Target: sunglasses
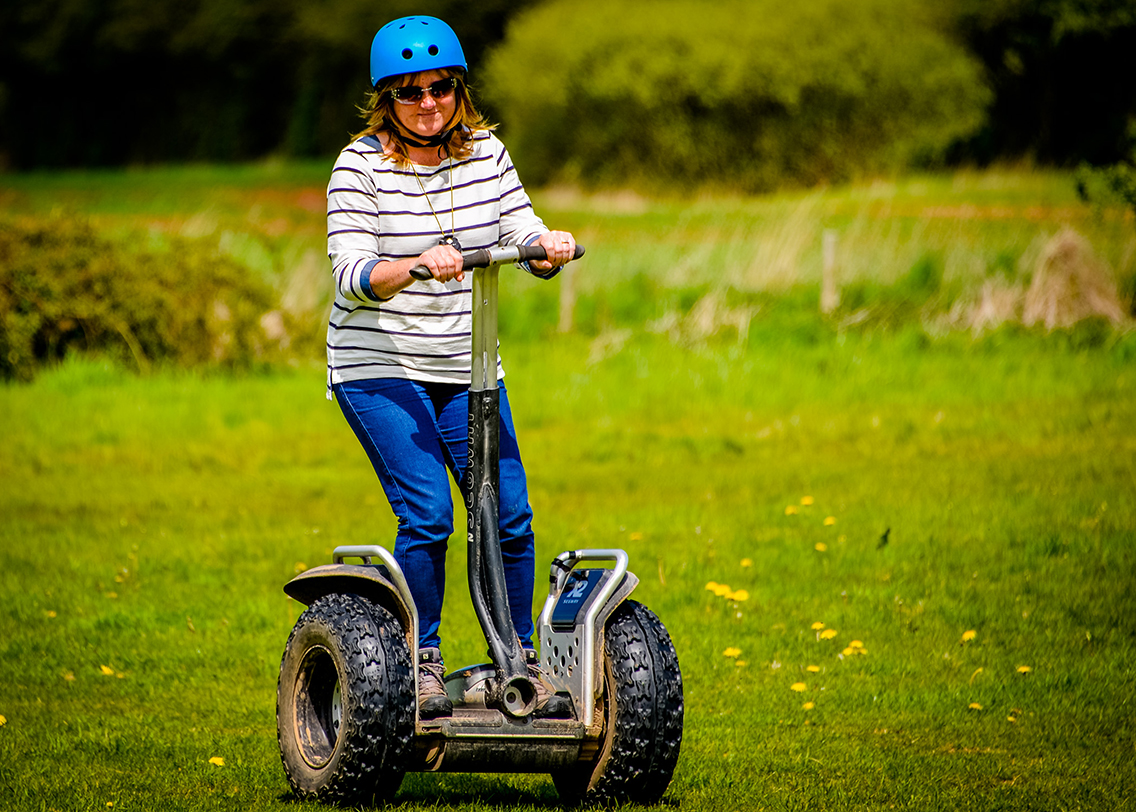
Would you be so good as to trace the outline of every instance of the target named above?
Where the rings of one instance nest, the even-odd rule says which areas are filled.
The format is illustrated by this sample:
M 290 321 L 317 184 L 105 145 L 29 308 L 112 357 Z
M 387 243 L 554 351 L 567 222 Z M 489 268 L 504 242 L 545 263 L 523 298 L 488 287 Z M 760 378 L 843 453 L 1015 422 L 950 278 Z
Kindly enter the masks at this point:
M 457 85 L 457 78 L 451 77 L 436 81 L 426 88 L 415 86 L 407 86 L 392 88 L 391 93 L 392 97 L 399 103 L 408 105 L 420 103 L 427 91 L 435 99 L 442 99 L 453 93 Z

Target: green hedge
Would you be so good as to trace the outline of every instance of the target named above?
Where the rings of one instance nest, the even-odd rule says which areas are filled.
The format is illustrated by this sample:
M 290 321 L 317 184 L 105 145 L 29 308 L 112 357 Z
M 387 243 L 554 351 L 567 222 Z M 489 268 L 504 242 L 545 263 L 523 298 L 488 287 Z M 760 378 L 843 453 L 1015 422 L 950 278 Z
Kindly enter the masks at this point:
M 710 185 L 757 192 L 788 184 L 813 184 L 845 180 L 866 173 L 936 162 L 952 143 L 980 127 L 990 96 L 977 61 L 949 37 L 929 5 L 909 0 L 817 0 L 788 4 L 773 0 L 717 0 L 713 2 L 638 0 L 553 0 L 515 17 L 504 42 L 492 54 L 483 83 L 504 124 L 503 134 L 527 182 L 581 181 L 615 185 L 702 187 Z
M 70 217 L 47 218 L 0 221 L 0 379 L 30 380 L 40 368 L 76 350 L 106 353 L 143 372 L 154 365 L 243 369 L 279 356 L 287 338 L 281 330 L 270 339 L 260 322 L 276 301 L 272 290 L 237 262 L 218 253 L 215 244 L 173 237 L 164 250 L 141 250 L 100 237 L 87 222 Z M 274 320 L 283 327 L 283 315 Z

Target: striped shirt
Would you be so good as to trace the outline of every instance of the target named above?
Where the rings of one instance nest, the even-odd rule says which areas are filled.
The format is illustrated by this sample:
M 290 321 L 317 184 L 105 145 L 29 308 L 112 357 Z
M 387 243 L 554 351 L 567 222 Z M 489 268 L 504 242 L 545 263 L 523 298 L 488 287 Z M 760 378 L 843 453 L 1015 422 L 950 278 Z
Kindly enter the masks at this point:
M 405 378 L 425 382 L 469 383 L 471 372 L 471 273 L 461 282 L 417 281 L 385 301 L 370 289 L 369 276 L 376 263 L 415 257 L 437 244 L 444 235 L 456 234 L 463 251 L 527 243 L 548 230 L 534 212 L 504 145 L 490 131 L 475 134 L 472 155 L 463 159 L 445 159 L 439 167 L 398 166 L 370 139 L 356 141 L 344 148 L 335 163 L 328 189 L 328 247 L 336 288 L 327 335 L 329 399 L 332 384 L 375 378 Z M 498 357 L 498 378 L 504 374 Z

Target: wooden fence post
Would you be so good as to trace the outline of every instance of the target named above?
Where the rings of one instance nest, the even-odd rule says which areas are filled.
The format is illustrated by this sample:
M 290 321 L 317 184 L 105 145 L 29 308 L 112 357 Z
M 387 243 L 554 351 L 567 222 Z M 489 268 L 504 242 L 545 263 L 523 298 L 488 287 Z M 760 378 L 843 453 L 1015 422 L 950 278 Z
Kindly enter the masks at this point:
M 575 298 L 574 278 L 575 274 L 575 269 L 570 266 L 563 268 L 559 276 L 560 297 L 559 302 L 559 319 L 557 329 L 559 333 L 570 333 L 573 328 L 573 317 Z
M 827 315 L 831 313 L 838 307 L 840 299 L 836 276 L 837 232 L 833 229 L 824 229 L 822 241 L 823 249 L 823 263 L 820 302 L 820 309 L 823 314 Z

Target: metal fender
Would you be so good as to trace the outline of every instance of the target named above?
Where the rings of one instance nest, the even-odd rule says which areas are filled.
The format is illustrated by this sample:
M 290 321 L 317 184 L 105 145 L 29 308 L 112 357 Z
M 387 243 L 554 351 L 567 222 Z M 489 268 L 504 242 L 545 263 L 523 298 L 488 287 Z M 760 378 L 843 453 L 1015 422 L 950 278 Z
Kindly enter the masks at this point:
M 398 588 L 376 565 L 331 564 L 312 568 L 293 578 L 283 588 L 286 594 L 304 605 L 309 605 L 319 598 L 332 593 L 356 594 L 384 607 L 398 618 L 411 644 L 412 652 L 417 650 L 417 621 L 416 612 L 406 604 Z

